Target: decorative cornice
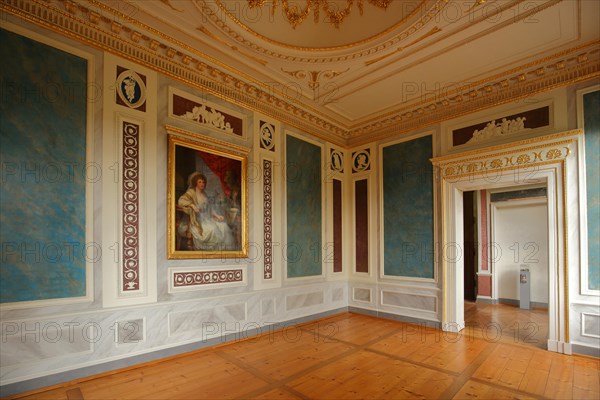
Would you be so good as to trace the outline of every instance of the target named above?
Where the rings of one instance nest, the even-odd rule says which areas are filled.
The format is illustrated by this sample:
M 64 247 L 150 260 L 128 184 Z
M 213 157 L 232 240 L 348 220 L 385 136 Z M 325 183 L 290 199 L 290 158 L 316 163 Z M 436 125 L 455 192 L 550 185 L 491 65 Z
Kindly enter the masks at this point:
M 230 44 L 216 35 L 211 32 L 205 26 L 200 26 L 196 29 L 212 39 L 219 42 L 228 47 L 232 50 L 237 52 L 246 57 L 264 66 L 265 66 L 269 63 L 267 61 L 251 55 L 246 52 L 242 51 L 236 46 Z
M 151 28 L 139 23 L 131 25 L 144 26 L 149 32 L 140 32 L 129 27 L 124 21 L 130 22 L 131 18 L 101 3 L 91 0 L 90 2 L 98 5 L 105 14 L 111 13 L 118 20 L 123 22 L 117 34 L 112 27 L 114 21 L 105 16 L 100 16 L 92 10 L 80 4 L 73 8 L 63 10 L 55 6 L 50 8 L 47 3 L 39 0 L 2 0 L 0 7 L 1 11 L 13 14 L 25 20 L 98 48 L 118 55 L 155 70 L 165 75 L 247 109 L 263 113 L 324 140 L 343 145 L 342 135 L 345 129 L 325 116 L 322 112 L 302 103 L 297 98 L 292 102 L 285 99 L 285 94 L 249 77 L 239 78 L 237 72 L 224 66 L 214 66 L 207 63 L 210 57 L 199 56 L 199 52 Z M 61 3 L 72 5 L 68 0 Z M 153 38 L 153 33 L 159 37 Z
M 433 35 L 442 31 L 442 29 L 436 26 L 435 26 L 426 33 L 409 43 L 396 49 L 396 51 L 387 54 L 371 60 L 366 61 L 364 65 L 369 66 L 392 56 L 397 53 L 402 51 L 408 48 Z
M 352 128 L 346 133 L 347 145 L 351 147 L 420 129 L 454 118 L 495 106 L 507 103 L 560 87 L 600 76 L 600 41 L 593 41 L 543 58 L 517 67 L 483 80 L 465 83 L 464 86 L 454 89 L 441 88 L 434 94 L 424 92 L 422 100 L 405 106 L 356 128 Z
M 527 7 L 525 12 L 520 12 L 512 18 L 493 24 L 485 23 L 491 19 L 501 18 L 510 11 L 512 7 L 517 7 L 526 0 L 517 0 L 513 2 L 507 2 L 500 5 L 495 5 L 492 10 L 487 10 L 479 16 L 469 15 L 470 23 L 461 25 L 457 28 L 447 29 L 441 35 L 442 30 L 437 25 L 423 36 L 389 54 L 367 61 L 366 66 L 373 66 L 369 73 L 374 74 L 404 60 L 405 62 L 394 69 L 394 74 L 400 74 L 410 69 L 444 55 L 453 50 L 463 46 L 469 46 L 473 39 L 491 34 L 505 28 L 519 21 L 525 21 L 536 14 L 561 2 L 563 0 L 551 0 L 543 4 L 533 7 Z M 445 45 L 439 51 L 429 52 L 427 56 L 422 56 L 411 59 L 419 51 L 457 36 L 478 24 L 487 24 L 487 28 L 479 32 L 477 36 L 465 35 L 463 39 L 456 41 L 449 45 Z M 368 86 L 381 82 L 386 76 L 371 80 L 361 86 L 354 86 L 350 89 L 345 89 L 349 82 L 341 83 L 336 88 L 336 92 L 343 92 L 343 96 L 348 96 Z M 414 46 L 434 35 L 432 39 L 422 46 Z M 530 57 L 535 58 L 535 54 Z M 391 56 L 400 55 L 397 57 Z

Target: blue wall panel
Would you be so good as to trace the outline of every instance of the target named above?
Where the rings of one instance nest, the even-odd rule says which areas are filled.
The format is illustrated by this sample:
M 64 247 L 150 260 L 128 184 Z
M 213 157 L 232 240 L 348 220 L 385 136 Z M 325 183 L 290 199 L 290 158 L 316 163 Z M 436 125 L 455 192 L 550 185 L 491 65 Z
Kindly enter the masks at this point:
M 321 251 L 322 247 L 322 198 L 321 151 L 320 147 L 291 136 L 286 137 L 286 180 L 287 196 L 286 200 L 287 208 L 287 240 L 285 252 L 287 259 L 287 277 L 299 277 L 319 275 L 322 273 Z
M 433 261 L 433 194 L 432 165 L 430 161 L 432 154 L 432 139 L 430 135 L 417 139 L 388 146 L 383 149 L 383 180 L 384 244 L 384 269 L 385 275 L 404 277 L 434 278 Z
M 588 240 L 588 288 L 594 290 L 600 290 L 600 91 L 595 91 L 584 95 L 583 99 L 584 107 L 584 120 L 586 164 L 587 204 Z
M 0 155 L 2 169 L 0 191 L 0 240 L 1 246 L 0 269 L 0 301 L 4 303 L 85 296 L 86 281 L 85 260 L 85 209 L 87 60 L 4 30 L 0 30 L 0 58 L 2 62 L 0 69 L 1 98 L 0 105 Z M 90 246 L 89 256 L 96 255 Z M 92 167 L 93 175 L 98 171 Z

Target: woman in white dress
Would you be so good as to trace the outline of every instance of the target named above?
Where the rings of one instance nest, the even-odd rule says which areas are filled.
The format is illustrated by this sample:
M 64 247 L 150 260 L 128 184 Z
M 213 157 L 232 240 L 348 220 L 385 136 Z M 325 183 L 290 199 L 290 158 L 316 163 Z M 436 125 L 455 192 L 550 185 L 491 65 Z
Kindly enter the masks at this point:
M 193 172 L 188 179 L 188 189 L 178 200 L 178 207 L 188 216 L 180 222 L 178 229 L 178 234 L 184 237 L 192 238 L 193 242 L 193 250 L 213 251 L 234 250 L 234 239 L 230 228 L 225 221 L 224 216 L 219 214 L 213 209 L 205 192 L 207 180 L 205 176 L 199 172 Z

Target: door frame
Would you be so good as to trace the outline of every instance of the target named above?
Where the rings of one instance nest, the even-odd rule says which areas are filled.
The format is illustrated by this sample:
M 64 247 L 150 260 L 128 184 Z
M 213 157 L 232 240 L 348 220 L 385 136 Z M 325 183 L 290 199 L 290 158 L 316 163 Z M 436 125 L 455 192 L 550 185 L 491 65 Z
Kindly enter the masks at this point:
M 547 188 L 548 206 L 549 298 L 549 329 L 548 350 L 571 355 L 571 346 L 569 338 L 569 299 L 568 276 L 570 268 L 578 272 L 580 261 L 578 256 L 568 253 L 568 232 L 579 231 L 580 219 L 578 207 L 567 207 L 567 201 L 578 203 L 578 164 L 577 157 L 579 144 L 583 139 L 583 130 L 575 130 L 497 146 L 487 149 L 440 157 L 432 159 L 435 169 L 437 183 L 440 187 L 441 215 L 437 214 L 442 221 L 440 234 L 442 245 L 437 257 L 442 269 L 442 330 L 458 332 L 465 328 L 463 291 L 464 265 L 460 252 L 463 244 L 463 191 L 502 188 L 534 184 L 545 184 Z

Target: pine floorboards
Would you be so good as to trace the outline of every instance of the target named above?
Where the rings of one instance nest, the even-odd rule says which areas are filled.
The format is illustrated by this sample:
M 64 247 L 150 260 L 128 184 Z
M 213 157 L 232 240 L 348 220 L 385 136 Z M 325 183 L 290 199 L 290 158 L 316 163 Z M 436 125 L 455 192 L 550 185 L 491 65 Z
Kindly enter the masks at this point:
M 415 325 L 351 313 L 347 313 L 226 345 L 190 353 L 21 395 L 13 398 L 31 399 L 91 400 L 98 399 L 437 399 L 600 399 L 600 361 L 594 358 L 556 354 L 543 350 L 547 328 L 542 326 L 532 330 L 530 323 L 544 324 L 544 312 L 513 313 L 507 306 L 484 306 L 480 308 L 467 304 L 467 328 L 460 334 L 445 333 L 422 325 Z

